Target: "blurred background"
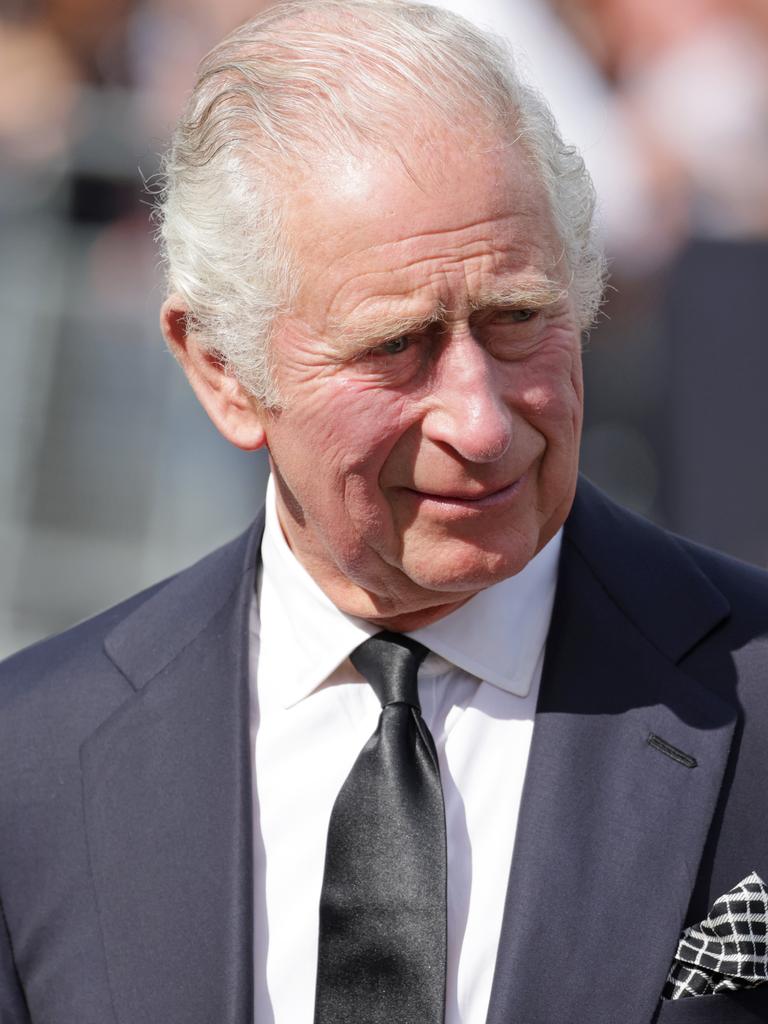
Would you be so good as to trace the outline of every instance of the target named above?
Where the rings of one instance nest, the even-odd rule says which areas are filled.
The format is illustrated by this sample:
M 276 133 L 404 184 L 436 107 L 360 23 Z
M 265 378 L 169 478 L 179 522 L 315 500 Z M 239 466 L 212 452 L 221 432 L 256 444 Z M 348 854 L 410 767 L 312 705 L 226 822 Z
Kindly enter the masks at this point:
M 247 526 L 260 502 L 266 479 L 265 458 L 230 448 L 209 424 L 162 342 L 156 322 L 164 288 L 149 219 L 153 176 L 199 59 L 224 33 L 259 10 L 257 0 L 0 0 L 0 656 L 92 613 L 187 564 Z M 548 97 L 565 136 L 581 148 L 598 187 L 601 228 L 611 260 L 612 284 L 603 314 L 585 352 L 587 407 L 582 469 L 617 499 L 669 528 L 768 567 L 768 417 L 765 295 L 768 291 L 768 0 L 456 0 L 447 5 L 509 39 L 528 75 Z

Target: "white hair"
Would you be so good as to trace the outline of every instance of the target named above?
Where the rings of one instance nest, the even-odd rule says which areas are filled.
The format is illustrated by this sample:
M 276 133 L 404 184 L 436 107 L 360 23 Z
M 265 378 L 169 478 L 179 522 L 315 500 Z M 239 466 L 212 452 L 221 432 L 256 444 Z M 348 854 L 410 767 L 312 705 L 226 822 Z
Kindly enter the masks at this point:
M 277 400 L 270 373 L 269 334 L 278 313 L 289 312 L 301 276 L 283 229 L 282 188 L 289 174 L 301 169 L 310 183 L 314 157 L 375 148 L 398 153 L 398 141 L 413 136 L 416 123 L 444 125 L 446 135 L 459 125 L 483 137 L 523 146 L 546 189 L 571 279 L 570 289 L 581 328 L 592 324 L 602 296 L 605 265 L 593 228 L 594 189 L 579 153 L 564 143 L 545 100 L 519 77 L 505 44 L 446 10 L 403 0 L 287 0 L 241 26 L 206 56 L 164 162 L 164 182 L 158 205 L 161 244 L 167 268 L 169 291 L 177 292 L 187 307 L 187 325 L 257 399 L 269 404 Z

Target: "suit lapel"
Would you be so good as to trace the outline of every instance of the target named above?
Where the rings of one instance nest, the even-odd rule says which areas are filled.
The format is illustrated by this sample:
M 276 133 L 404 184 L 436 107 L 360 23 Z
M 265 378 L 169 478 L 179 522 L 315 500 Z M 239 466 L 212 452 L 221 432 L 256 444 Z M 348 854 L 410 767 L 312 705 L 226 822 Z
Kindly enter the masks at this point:
M 648 1022 L 654 1013 L 682 924 L 723 776 L 735 720 L 735 709 L 691 678 L 675 663 L 728 613 L 727 604 L 675 542 L 646 525 L 623 517 L 584 484 L 565 535 L 556 604 L 550 633 L 510 879 L 488 1024 L 582 1020 L 597 1024 Z
M 254 567 L 261 532 L 258 525 L 249 535 L 168 583 L 107 637 L 106 651 L 137 691 L 84 745 L 81 752 L 85 813 L 91 863 L 114 1003 L 120 1024 L 162 1021 L 166 1024 L 245 1024 L 252 1019 L 251 797 L 249 747 L 247 614 L 254 583 Z

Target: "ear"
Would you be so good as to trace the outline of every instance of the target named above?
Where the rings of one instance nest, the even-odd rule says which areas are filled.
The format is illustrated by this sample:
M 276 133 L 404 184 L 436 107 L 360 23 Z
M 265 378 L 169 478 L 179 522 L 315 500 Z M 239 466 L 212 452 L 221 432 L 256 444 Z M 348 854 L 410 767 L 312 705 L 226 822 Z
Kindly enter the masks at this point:
M 218 430 L 230 443 L 244 450 L 255 450 L 265 445 L 264 412 L 259 402 L 249 394 L 231 373 L 227 372 L 223 362 L 216 354 L 205 349 L 200 340 L 188 331 L 187 308 L 179 294 L 171 294 L 163 304 L 160 317 L 161 329 L 167 344 L 184 371 L 197 398 Z

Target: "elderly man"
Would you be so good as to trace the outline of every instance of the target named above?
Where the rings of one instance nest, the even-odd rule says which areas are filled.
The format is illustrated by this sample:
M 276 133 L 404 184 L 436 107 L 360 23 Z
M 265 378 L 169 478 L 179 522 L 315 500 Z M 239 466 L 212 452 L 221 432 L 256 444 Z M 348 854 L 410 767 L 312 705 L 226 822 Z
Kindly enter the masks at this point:
M 592 191 L 579 156 L 563 144 L 541 99 L 519 81 L 498 44 L 447 12 L 389 0 L 299 0 L 249 22 L 206 58 L 169 156 L 161 222 L 171 285 L 162 314 L 163 333 L 213 422 L 235 446 L 268 449 L 273 473 L 265 510 L 248 534 L 180 575 L 5 663 L 0 690 L 0 1018 L 4 1024 L 384 1024 L 634 1024 L 765 1019 L 765 886 L 768 851 L 766 755 L 768 582 L 763 574 L 672 537 L 618 509 L 576 475 L 582 403 L 580 336 L 599 304 L 603 264 L 592 237 Z

